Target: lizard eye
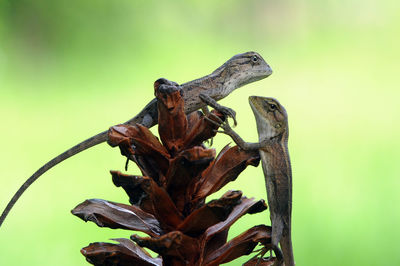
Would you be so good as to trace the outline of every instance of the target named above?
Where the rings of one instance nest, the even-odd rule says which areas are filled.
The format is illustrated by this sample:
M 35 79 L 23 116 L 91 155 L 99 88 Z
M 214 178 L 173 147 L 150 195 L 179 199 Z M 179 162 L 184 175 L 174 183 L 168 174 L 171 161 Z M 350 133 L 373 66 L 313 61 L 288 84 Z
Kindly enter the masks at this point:
M 274 111 L 275 110 L 277 109 L 277 106 L 274 104 L 269 104 L 270 109 Z
M 252 59 L 253 62 L 257 62 L 258 61 L 258 57 L 257 56 L 253 56 Z

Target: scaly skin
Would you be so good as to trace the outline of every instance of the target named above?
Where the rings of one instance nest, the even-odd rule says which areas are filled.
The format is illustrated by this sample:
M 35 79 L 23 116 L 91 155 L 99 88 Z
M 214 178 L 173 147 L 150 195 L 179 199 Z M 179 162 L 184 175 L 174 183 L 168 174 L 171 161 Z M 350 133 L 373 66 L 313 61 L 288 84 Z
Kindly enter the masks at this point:
M 185 113 L 188 114 L 206 106 L 202 99 L 206 99 L 210 102 L 214 103 L 230 94 L 234 90 L 249 83 L 260 80 L 269 76 L 272 72 L 271 68 L 257 52 L 248 52 L 241 54 L 235 55 L 220 67 L 210 74 L 201 78 L 182 84 L 181 88 L 185 102 Z M 80 152 L 106 141 L 108 131 L 104 131 L 80 143 L 54 158 L 36 171 L 18 190 L 8 204 L 0 217 L 0 226 L 1 226 L 9 212 L 16 202 L 27 188 L 43 174 L 54 166 L 68 158 Z M 157 112 L 157 102 L 155 98 L 149 103 L 148 103 L 140 113 L 125 123 L 132 125 L 138 123 L 150 128 L 158 123 Z M 234 116 L 234 112 L 230 109 L 224 109 L 227 115 Z M 164 79 L 155 82 L 171 82 Z
M 220 121 L 223 132 L 231 137 L 239 147 L 245 150 L 253 150 L 258 149 L 260 154 L 266 185 L 267 194 L 270 211 L 270 215 L 272 227 L 272 244 L 277 248 L 279 242 L 283 253 L 285 266 L 291 266 L 295 265 L 294 261 L 291 237 L 292 186 L 292 176 L 291 167 L 288 149 L 288 120 L 285 108 L 275 99 L 267 97 L 251 96 L 249 101 L 255 117 L 256 121 L 259 138 L 259 143 L 247 143 L 234 131 L 231 128 L 227 122 Z

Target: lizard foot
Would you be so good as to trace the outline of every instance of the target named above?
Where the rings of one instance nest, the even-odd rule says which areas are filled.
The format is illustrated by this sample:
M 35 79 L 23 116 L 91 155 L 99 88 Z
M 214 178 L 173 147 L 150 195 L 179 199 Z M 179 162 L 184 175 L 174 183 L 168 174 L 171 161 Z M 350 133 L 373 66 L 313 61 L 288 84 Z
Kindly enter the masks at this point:
M 209 96 L 204 94 L 200 94 L 199 96 L 202 101 L 213 108 L 221 113 L 226 117 L 230 117 L 232 118 L 234 122 L 234 126 L 238 125 L 237 124 L 236 116 L 236 112 L 232 109 L 228 107 L 223 106 L 217 103 L 214 99 Z
M 216 120 L 213 120 L 205 116 L 204 118 L 211 123 L 220 127 L 224 130 L 220 131 L 221 130 L 215 130 L 215 132 L 222 133 L 228 135 L 232 137 L 233 133 L 233 131 L 229 124 L 227 120 L 225 121 L 224 121 L 220 118 L 214 114 L 210 113 L 210 115 Z
M 272 252 L 274 249 L 271 245 L 267 245 L 257 250 L 252 251 L 252 253 L 256 253 L 256 255 L 251 258 L 248 262 L 252 262 L 252 263 L 248 265 L 254 265 L 255 260 L 256 262 L 255 266 L 260 265 L 273 265 L 275 266 L 282 265 L 282 257 L 280 260 L 279 256 L 282 254 L 278 254 L 277 257 L 273 257 Z M 265 257 L 265 255 L 269 250 L 270 254 L 269 257 Z M 278 253 L 280 252 L 280 250 L 279 249 Z M 247 265 L 247 263 L 244 264 Z
M 205 141 L 206 144 L 207 142 L 207 144 L 210 148 L 213 144 L 213 138 L 211 138 Z
M 236 116 L 236 112 L 232 109 L 228 107 L 222 106 L 217 106 L 219 107 L 215 109 L 227 117 L 231 117 L 233 119 L 234 123 L 234 128 L 237 124 Z

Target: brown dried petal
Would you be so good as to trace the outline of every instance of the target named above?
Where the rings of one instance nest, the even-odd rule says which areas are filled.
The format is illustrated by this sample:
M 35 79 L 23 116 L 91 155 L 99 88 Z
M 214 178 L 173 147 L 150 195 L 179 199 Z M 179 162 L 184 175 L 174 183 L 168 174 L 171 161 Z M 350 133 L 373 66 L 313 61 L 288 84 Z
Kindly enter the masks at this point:
M 163 146 L 162 146 L 157 137 L 154 136 L 148 128 L 139 124 L 135 124 L 134 126 L 122 124 L 110 127 L 108 134 L 109 134 L 108 143 L 114 147 L 121 144 L 126 145 L 129 143 L 130 145 L 134 144 L 136 147 L 134 152 L 141 154 L 149 154 L 149 150 L 154 150 L 162 154 L 167 157 L 169 157 L 169 155 Z
M 170 167 L 166 175 L 167 185 L 166 183 L 167 190 L 179 211 L 183 212 L 186 204 L 191 198 L 189 187 L 193 187 L 193 183 L 197 182 L 203 170 L 208 166 L 215 156 L 215 149 L 207 149 L 197 146 L 183 151 L 171 161 Z
M 134 125 L 136 126 L 122 125 L 118 126 L 119 128 L 123 127 L 127 127 L 129 131 L 129 136 L 133 141 L 134 146 L 135 144 L 135 153 L 142 155 L 150 155 L 158 153 L 164 157 L 168 158 L 170 157 L 164 146 L 160 143 L 157 137 L 153 135 L 151 131 L 146 127 L 139 124 Z
M 201 244 L 206 253 L 210 250 L 207 246 L 209 242 L 212 245 L 213 236 L 229 228 L 234 222 L 247 213 L 251 210 L 254 214 L 256 210 L 252 206 L 257 206 L 260 208 L 256 211 L 262 211 L 268 208 L 263 201 L 255 201 L 251 198 L 242 197 L 240 204 L 236 205 L 226 220 L 223 221 L 208 228 L 202 236 Z
M 129 175 L 124 174 L 119 171 L 110 171 L 114 185 L 118 187 L 122 187 L 128 195 L 129 197 L 129 202 L 133 205 L 141 206 L 146 199 L 148 199 L 148 196 L 146 192 L 142 189 L 141 184 L 143 181 L 143 177 L 141 176 Z
M 141 237 L 137 235 L 132 235 L 131 239 L 136 242 L 139 246 L 146 247 L 156 252 L 162 256 L 164 261 L 164 265 L 171 265 L 171 259 L 173 262 L 173 257 L 177 257 L 179 261 L 187 261 L 188 265 L 194 265 L 197 260 L 200 251 L 198 241 L 197 239 L 185 235 L 181 232 L 177 231 L 173 231 L 158 238 Z
M 108 143 L 112 146 L 118 145 L 121 149 L 121 153 L 131 159 L 135 154 L 136 162 L 142 171 L 144 175 L 152 177 L 158 181 L 160 172 L 165 174 L 168 168 L 170 156 L 164 146 L 162 146 L 157 137 L 152 134 L 149 129 L 139 124 L 135 124 L 134 126 L 128 125 L 118 125 L 110 128 L 109 133 L 109 139 Z
M 159 129 L 158 127 L 160 137 L 164 145 L 171 154 L 175 154 L 182 149 L 183 143 L 187 133 L 187 121 L 186 116 L 184 112 L 184 103 L 183 99 L 181 95 L 180 87 L 172 85 L 161 84 L 160 86 L 155 88 L 155 93 L 158 100 L 158 111 L 159 115 L 158 119 L 159 125 Z
M 139 206 L 141 210 L 154 215 L 153 203 L 150 196 L 148 194 L 148 189 L 145 188 L 148 187 L 149 179 L 148 177 L 126 175 L 121 173 L 117 171 L 110 171 L 112 175 L 113 181 L 116 186 L 122 186 L 129 196 L 130 198 L 130 203 L 134 205 Z
M 117 244 L 107 243 L 102 242 L 92 243 L 88 246 L 81 249 L 81 253 L 85 256 L 88 262 L 94 265 L 103 266 L 129 266 L 133 265 L 154 266 L 162 266 L 162 258 L 154 258 L 149 255 L 145 250 L 136 245 L 131 241 L 127 239 L 112 239 L 121 243 Z
M 195 115 L 191 115 L 187 118 L 192 120 L 189 122 L 193 125 L 189 127 L 190 131 L 187 135 L 184 145 L 186 148 L 195 146 L 200 145 L 205 141 L 215 136 L 217 132 L 218 126 L 205 119 L 204 116 L 199 117 L 196 111 Z M 225 116 L 217 111 L 212 109 L 211 113 L 207 114 L 206 117 L 217 122 L 217 119 L 213 116 L 215 115 L 224 121 L 225 120 Z M 197 119 L 196 123 L 193 122 Z
M 151 202 L 152 200 L 153 213 L 157 220 L 161 222 L 161 227 L 168 231 L 176 229 L 178 225 L 182 222 L 183 219 L 181 213 L 177 209 L 170 197 L 163 187 L 159 187 L 151 178 L 145 177 L 143 178 L 147 181 L 142 183 L 142 187 L 150 197 Z
M 203 233 L 209 227 L 226 219 L 232 210 L 234 206 L 240 202 L 242 194 L 240 191 L 227 191 L 220 199 L 211 201 L 193 212 L 179 225 L 178 230 L 190 236 L 194 237 L 199 235 Z
M 196 125 L 200 120 L 203 116 L 203 113 L 200 111 L 196 111 L 191 113 L 186 116 L 188 124 L 188 129 L 190 129 L 196 126 Z
M 256 257 L 251 259 L 242 265 L 245 266 L 258 266 L 256 265 L 263 266 L 273 266 L 277 259 L 275 258 L 277 257 L 260 258 Z
M 128 157 L 134 154 L 134 150 L 132 148 L 132 144 L 130 138 L 130 134 L 131 134 L 128 127 L 124 125 L 119 125 L 111 127 L 110 126 L 108 133 L 108 138 L 107 143 L 112 147 L 120 146 L 121 154 Z
M 219 248 L 224 245 L 227 241 L 229 231 L 229 227 L 228 227 L 223 230 L 211 236 L 208 241 L 206 246 L 200 246 L 203 248 L 201 258 L 202 262 L 204 262 L 204 260 L 206 257 L 205 255 L 211 253 Z
M 217 191 L 224 186 L 229 182 L 235 180 L 240 173 L 249 165 L 257 166 L 260 159 L 258 151 L 245 151 L 241 149 L 237 146 L 231 148 L 227 145 L 220 153 L 214 162 L 210 164 L 208 168 L 202 173 L 202 178 L 196 189 L 196 192 L 193 198 L 194 201 L 198 201 Z
M 118 228 L 140 231 L 153 236 L 161 235 L 162 231 L 158 222 L 153 215 L 149 214 L 134 206 L 116 203 L 98 199 L 90 199 L 78 205 L 71 211 L 72 213 L 85 221 L 91 221 L 95 223 L 100 227 L 108 227 L 113 229 Z
M 166 174 L 167 184 L 167 188 L 169 191 L 171 186 L 182 186 L 178 184 L 186 184 L 193 179 L 199 178 L 202 171 L 207 168 L 210 163 L 215 157 L 215 149 L 208 149 L 198 146 L 183 151 L 171 161 L 171 164 L 168 173 Z M 179 192 L 174 192 L 175 195 Z
M 141 168 L 145 175 L 150 176 L 150 172 L 153 172 L 155 168 L 157 172 L 160 171 L 164 174 L 167 170 L 169 165 L 169 160 L 170 156 L 164 146 L 159 142 L 158 138 L 151 133 L 149 129 L 139 124 L 136 124 L 134 133 L 131 137 L 135 146 L 134 150 L 136 155 L 140 156 L 142 164 L 139 163 L 139 167 Z
M 260 243 L 264 245 L 269 245 L 271 241 L 271 227 L 263 225 L 259 225 L 251 228 L 238 236 L 234 238 L 224 245 L 217 250 L 208 255 L 205 261 L 207 265 L 217 265 L 231 261 L 241 256 L 250 254 L 256 246 Z

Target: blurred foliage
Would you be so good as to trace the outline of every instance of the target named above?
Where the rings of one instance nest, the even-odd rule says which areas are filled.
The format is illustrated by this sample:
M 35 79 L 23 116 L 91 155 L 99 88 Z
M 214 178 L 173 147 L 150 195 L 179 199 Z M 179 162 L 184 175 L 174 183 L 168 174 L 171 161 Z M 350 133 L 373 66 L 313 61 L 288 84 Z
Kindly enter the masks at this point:
M 396 243 L 400 236 L 397 226 L 400 222 L 398 207 L 400 180 L 400 133 L 398 100 L 400 96 L 397 74 L 400 60 L 399 46 L 400 6 L 399 1 L 357 0 L 341 1 L 293 0 L 271 1 L 252 0 L 202 1 L 97 1 L 1 0 L 0 5 L 0 80 L 1 142 L 0 165 L 1 173 L 0 206 L 1 210 L 23 181 L 48 160 L 82 140 L 132 117 L 153 97 L 153 81 L 162 76 L 181 83 L 208 74 L 234 54 L 251 50 L 259 52 L 273 68 L 274 74 L 265 80 L 243 87 L 221 102 L 237 110 L 239 123 L 237 130 L 247 141 L 257 141 L 255 122 L 246 99 L 251 94 L 277 97 L 288 111 L 290 122 L 290 148 L 294 179 L 293 222 L 294 251 L 297 265 L 399 265 L 400 261 Z M 103 144 L 66 161 L 46 174 L 22 197 L 0 230 L 0 265 L 87 265 L 78 249 L 92 242 L 128 236 L 125 230 L 100 229 L 91 224 L 83 224 L 68 212 L 85 198 L 105 198 L 120 202 L 128 202 L 119 189 L 112 190 L 110 169 L 123 169 L 124 164 L 117 150 Z M 261 168 L 249 168 L 228 188 L 243 190 L 245 195 L 265 198 L 263 175 Z M 268 223 L 266 214 L 245 217 L 232 228 L 232 237 L 251 224 Z M 214 141 L 218 150 L 231 140 L 218 135 Z M 138 169 L 131 167 L 128 172 L 139 174 Z

